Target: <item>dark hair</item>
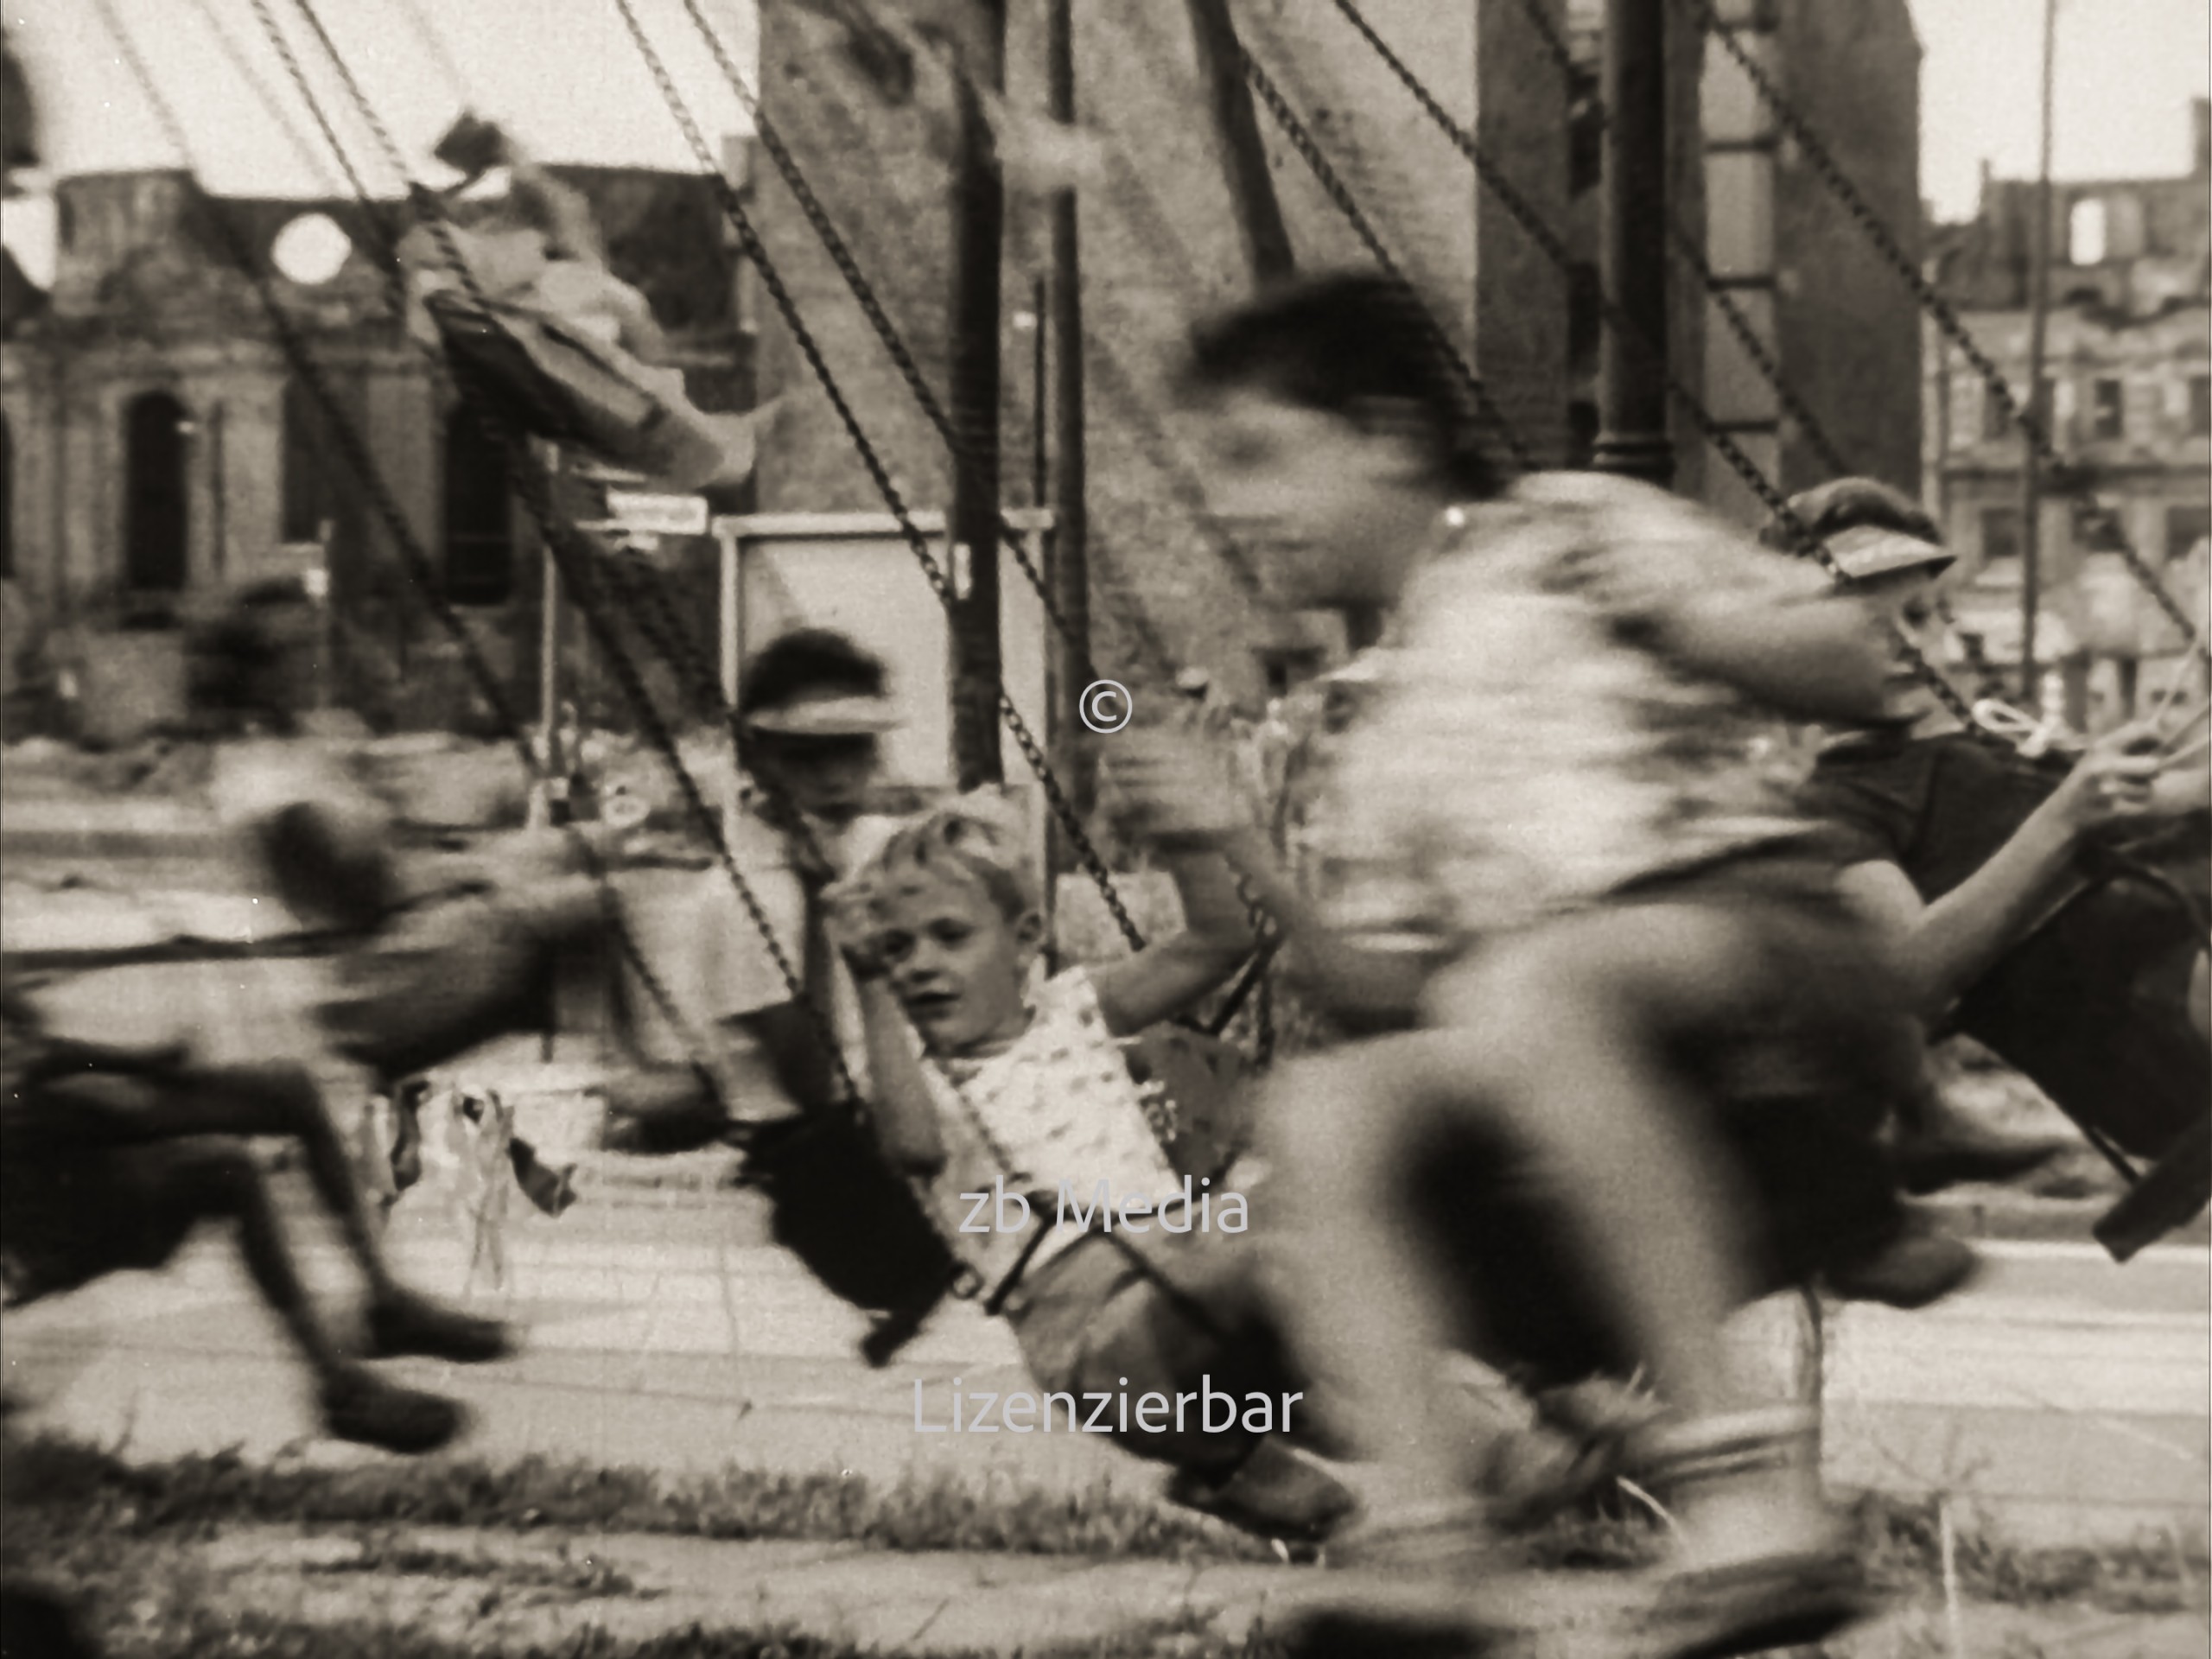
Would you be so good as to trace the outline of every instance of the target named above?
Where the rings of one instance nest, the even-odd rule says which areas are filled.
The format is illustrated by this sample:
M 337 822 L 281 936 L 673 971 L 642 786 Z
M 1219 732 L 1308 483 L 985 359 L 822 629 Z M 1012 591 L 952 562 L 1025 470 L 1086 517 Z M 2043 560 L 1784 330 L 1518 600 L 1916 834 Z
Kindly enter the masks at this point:
M 824 629 L 803 629 L 782 635 L 763 648 L 747 666 L 738 686 L 737 709 L 741 720 L 785 705 L 804 692 L 823 689 L 846 694 L 880 698 L 887 691 L 886 665 L 842 634 Z
M 1910 496 L 1874 479 L 1853 476 L 1834 480 L 1792 497 L 1787 505 L 1810 535 L 1823 541 L 1854 529 L 1871 527 L 1898 533 L 1940 547 L 1944 538 L 1934 519 Z M 1777 518 L 1762 530 L 1760 538 L 1768 547 L 1784 551 L 1796 551 L 1796 539 L 1788 526 Z
M 1249 387 L 1363 424 L 1377 402 L 1409 405 L 1418 414 L 1432 451 L 1436 478 L 1465 499 L 1482 499 L 1496 495 L 1503 486 L 1498 469 L 1478 445 L 1479 423 L 1467 388 L 1447 359 L 1445 346 L 1419 296 L 1408 284 L 1377 273 L 1326 274 L 1285 283 L 1196 329 L 1185 373 L 1186 388 L 1196 392 Z

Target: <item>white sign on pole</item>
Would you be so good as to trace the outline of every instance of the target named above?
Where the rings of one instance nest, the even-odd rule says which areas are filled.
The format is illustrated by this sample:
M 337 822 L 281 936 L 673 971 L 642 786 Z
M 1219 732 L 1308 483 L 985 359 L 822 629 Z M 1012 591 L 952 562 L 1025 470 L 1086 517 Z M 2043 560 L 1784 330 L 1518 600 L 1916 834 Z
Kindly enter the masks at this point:
M 652 535 L 700 536 L 709 532 L 709 509 L 704 496 L 648 493 L 609 488 L 606 493 L 607 518 L 630 531 Z

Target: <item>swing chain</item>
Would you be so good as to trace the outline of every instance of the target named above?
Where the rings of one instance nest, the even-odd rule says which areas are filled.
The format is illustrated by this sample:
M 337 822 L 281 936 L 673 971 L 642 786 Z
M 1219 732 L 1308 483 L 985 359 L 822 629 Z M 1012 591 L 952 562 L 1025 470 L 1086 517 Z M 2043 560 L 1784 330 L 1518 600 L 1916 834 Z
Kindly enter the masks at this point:
M 2007 419 L 2017 425 L 2038 459 L 2067 483 L 2066 493 L 2098 512 L 2110 524 L 2118 553 L 2139 585 L 2180 632 L 2192 655 L 2207 652 L 2203 634 L 2128 537 L 2118 530 L 2119 518 L 2087 484 L 2075 481 L 2044 427 L 2042 415 L 2023 406 L 2013 393 L 2002 370 L 1980 348 L 1951 306 L 1898 244 L 1880 215 L 1858 189 L 1829 150 L 1737 38 L 1737 31 L 1719 18 L 1710 0 L 1683 0 L 1693 10 L 1701 31 L 1714 36 L 1743 71 L 1761 100 L 1782 124 L 1815 170 L 1942 332 L 1976 372 Z
M 1492 189 L 1503 207 L 1562 272 L 1573 270 L 1573 256 L 1526 198 L 1507 180 L 1476 137 L 1458 123 L 1376 32 L 1352 0 L 1334 0 L 1340 11 Z M 1764 506 L 1802 553 L 1810 555 L 1839 585 L 1849 587 L 1853 582 L 1789 505 L 1789 499 L 1747 454 L 1675 371 L 1662 365 L 1667 388 L 1703 435 Z M 1964 698 L 1902 629 L 1892 625 L 1895 649 L 1954 717 L 1976 734 L 1984 736 Z M 1600 289 L 1597 299 L 1607 321 L 1630 345 L 1649 359 L 1657 355 L 1656 348 L 1616 300 Z
M 1669 212 L 1667 223 L 1670 242 L 1681 259 L 1693 270 L 1742 349 L 1777 397 L 1779 404 L 1817 453 L 1824 467 L 1838 477 L 1854 472 L 1810 408 L 1784 378 L 1781 368 L 1707 258 L 1700 241 L 1676 213 Z M 1580 88 L 1586 73 L 1542 0 L 1521 0 L 1522 8 L 1562 74 L 1571 92 Z M 1601 129 L 1611 126 L 1611 112 L 1599 98 L 1591 95 L 1587 105 Z
M 1271 77 L 1249 50 L 1240 43 L 1236 49 L 1245 75 L 1315 178 L 1384 271 L 1416 307 L 1425 332 L 1494 429 L 1517 466 L 1523 471 L 1537 471 L 1537 461 L 1475 371 L 1419 296 L 1419 292 L 1380 236 L 1348 187 Z
M 654 747 L 669 765 L 690 809 L 705 827 L 747 913 L 765 924 L 766 914 L 735 861 L 717 813 L 708 804 L 626 647 L 613 632 L 600 604 L 597 583 L 570 538 L 581 536 L 558 511 L 549 486 L 518 435 L 495 425 L 490 393 L 456 362 L 454 378 L 480 426 L 506 451 L 510 477 L 587 620 Z M 683 1016 L 674 997 L 638 946 L 625 918 L 605 861 L 582 831 L 570 825 L 572 842 L 587 851 L 587 868 L 598 883 L 602 912 L 626 959 L 695 1058 L 714 1052 Z M 437 240 L 442 258 L 463 285 L 478 313 L 506 334 L 454 239 L 442 202 L 410 180 L 410 199 L 417 216 Z M 373 137 L 402 178 L 409 177 L 404 157 L 308 0 L 295 0 Z M 767 950 L 788 981 L 792 978 L 780 945 L 764 930 Z M 435 575 L 423 555 L 416 579 L 435 594 Z M 396 247 L 390 255 L 397 269 Z
M 684 7 L 716 63 L 747 111 L 758 137 L 925 415 L 949 448 L 956 465 L 969 481 L 994 485 L 984 462 L 964 440 L 925 378 L 917 360 L 790 150 L 698 4 L 698 0 L 683 0 Z M 1073 629 L 1060 613 L 1047 584 L 1028 552 L 1024 537 L 1001 515 L 1000 537 L 1039 598 L 1046 616 L 1071 649 L 1080 649 Z M 677 118 L 691 149 L 709 172 L 720 174 L 714 156 L 658 56 L 640 38 L 656 81 Z M 615 0 L 628 17 L 630 0 Z
M 874 445 L 852 410 L 736 189 L 717 168 L 710 175 L 746 255 L 753 263 L 792 336 L 894 518 L 931 587 L 949 610 L 958 603 L 957 596 Z M 997 698 L 1001 715 L 1044 791 L 1087 873 L 1100 887 L 1102 899 L 1132 949 L 1141 949 L 1144 938 L 1116 893 L 1109 869 L 1052 773 L 1043 750 L 1001 684 Z M 664 64 L 642 29 L 630 0 L 614 0 L 679 124 L 691 135 L 697 130 Z

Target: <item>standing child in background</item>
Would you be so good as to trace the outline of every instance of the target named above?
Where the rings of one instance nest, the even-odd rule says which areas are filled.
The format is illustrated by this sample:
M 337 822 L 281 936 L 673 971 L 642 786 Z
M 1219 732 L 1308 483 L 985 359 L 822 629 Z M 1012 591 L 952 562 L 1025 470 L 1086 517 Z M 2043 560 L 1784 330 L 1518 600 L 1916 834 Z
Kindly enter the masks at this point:
M 891 1157 L 921 1181 L 937 1230 L 979 1281 L 987 1309 L 1009 1319 L 1033 1376 L 1046 1391 L 1122 1398 L 1197 1396 L 1205 1378 L 1217 1391 L 1281 1398 L 1296 1388 L 1261 1306 L 1270 1235 L 1077 1226 L 1061 1214 L 1062 1192 L 1094 1205 L 1102 1182 L 1116 1203 L 1142 1194 L 1154 1208 L 1182 1188 L 1131 1073 L 1123 1041 L 1191 1007 L 1228 980 L 1254 944 L 1247 910 L 1222 859 L 1170 836 L 1154 843 L 1181 894 L 1187 928 L 1128 957 L 1034 982 L 1044 926 L 1020 815 L 1002 802 L 973 796 L 943 807 L 900 833 L 835 893 L 839 935 L 860 982 L 875 1091 L 876 1130 Z M 1113 1438 L 1135 1455 L 1173 1465 L 1176 1499 L 1276 1538 L 1313 1541 L 1350 1509 L 1349 1493 L 1287 1446 L 1289 1406 L 1262 1428 L 1247 1418 L 1211 1433 L 1175 1404 L 1173 1424 L 1120 1421 Z M 1028 1211 L 1015 1230 L 984 1232 L 969 1224 L 974 1194 L 1018 1196 Z M 1134 740 L 1116 761 L 1138 765 Z
M 688 1064 L 672 1069 L 658 1100 L 626 1087 L 610 1103 L 660 1144 L 700 1143 L 730 1134 L 746 1147 L 747 1174 L 771 1200 L 772 1235 L 836 1294 L 877 1316 L 862 1352 L 880 1365 L 918 1331 L 954 1278 L 957 1265 L 862 1126 L 869 1072 L 856 993 L 824 930 L 823 890 L 883 844 L 898 823 L 871 810 L 882 775 L 882 739 L 902 723 L 883 664 L 839 633 L 809 628 L 779 636 L 750 658 L 738 689 L 735 741 L 756 789 L 751 809 L 730 817 L 739 863 L 756 880 L 779 945 L 803 988 L 795 998 L 719 864 L 658 889 L 651 901 L 634 907 L 648 957 L 685 961 L 696 1022 L 731 1052 L 757 1051 L 796 1113 L 737 1127 L 728 1113 L 743 1084 L 734 1073 L 707 1091 Z M 634 994 L 647 1033 L 658 1029 Z

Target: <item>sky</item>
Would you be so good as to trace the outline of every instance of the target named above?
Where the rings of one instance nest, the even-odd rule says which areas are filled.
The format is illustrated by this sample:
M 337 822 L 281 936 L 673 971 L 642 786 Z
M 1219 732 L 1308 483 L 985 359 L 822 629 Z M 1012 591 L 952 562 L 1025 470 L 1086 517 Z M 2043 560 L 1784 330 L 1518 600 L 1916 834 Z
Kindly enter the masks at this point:
M 695 161 L 609 0 L 325 0 L 316 7 L 376 106 L 416 165 L 462 103 L 505 118 L 543 159 L 690 168 Z M 2188 99 L 2207 92 L 2212 10 L 2203 0 L 2061 0 L 2054 146 L 2058 176 L 2088 178 L 2186 172 L 2191 144 Z M 288 124 L 321 153 L 307 112 L 257 21 L 252 0 L 109 0 L 187 126 L 202 175 L 218 191 L 274 195 L 343 193 L 326 159 L 311 165 L 287 134 Z M 2037 164 L 2042 0 L 1908 0 L 1923 43 L 1923 193 L 1947 220 L 1970 215 L 1984 159 L 2004 176 L 2032 176 Z M 0 0 L 41 99 L 50 168 L 60 173 L 177 165 L 179 159 L 104 29 L 97 0 Z M 746 130 L 742 107 L 677 0 L 631 0 L 709 137 Z M 51 219 L 34 204 L 9 204 L 0 232 L 36 279 L 51 270 Z M 747 77 L 754 67 L 751 0 L 700 0 Z M 350 150 L 373 155 L 320 58 L 305 52 L 320 98 L 334 112 Z M 225 52 L 226 37 L 286 112 L 280 120 Z M 308 45 L 296 7 L 281 0 L 270 6 L 302 47 Z M 369 173 L 372 187 L 389 191 L 397 181 L 378 167 Z

